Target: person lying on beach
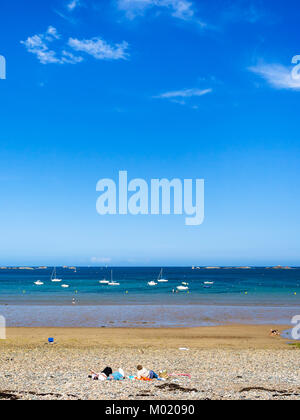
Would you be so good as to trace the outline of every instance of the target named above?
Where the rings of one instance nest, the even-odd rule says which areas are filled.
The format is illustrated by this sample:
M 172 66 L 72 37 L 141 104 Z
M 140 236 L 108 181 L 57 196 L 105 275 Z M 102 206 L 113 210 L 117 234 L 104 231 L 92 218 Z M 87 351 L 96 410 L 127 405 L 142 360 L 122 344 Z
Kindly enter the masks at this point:
M 158 379 L 158 375 L 152 370 L 149 370 L 145 368 L 141 365 L 138 365 L 137 368 L 137 378 L 140 379 Z
M 99 380 L 103 381 L 108 379 L 108 378 L 112 373 L 113 372 L 111 368 L 110 367 L 106 367 L 101 373 L 97 373 L 92 370 L 90 371 L 91 373 L 92 374 L 88 377 L 94 380 Z
M 107 379 L 110 380 L 121 380 L 125 379 L 125 374 L 123 370 L 124 369 L 118 368 L 120 369 L 116 372 L 110 374 Z

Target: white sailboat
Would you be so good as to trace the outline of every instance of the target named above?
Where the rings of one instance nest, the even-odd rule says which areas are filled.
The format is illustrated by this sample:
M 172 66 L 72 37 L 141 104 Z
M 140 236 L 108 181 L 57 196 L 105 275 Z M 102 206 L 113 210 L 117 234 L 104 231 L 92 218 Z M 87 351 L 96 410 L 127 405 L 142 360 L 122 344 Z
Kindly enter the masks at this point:
M 148 285 L 151 286 L 155 286 L 158 284 L 156 282 L 152 281 L 148 282 Z
M 203 283 L 206 285 L 212 285 L 215 283 L 212 281 L 207 281 Z
M 120 284 L 120 283 L 113 281 L 113 272 L 111 269 L 111 281 L 109 282 L 108 283 L 109 286 L 119 286 Z
M 35 283 L 34 281 L 34 284 L 40 286 L 40 285 L 44 285 L 44 283 L 39 280 L 38 279 Z
M 60 282 L 63 280 L 58 278 L 57 279 L 56 272 L 56 267 L 54 267 L 51 277 L 51 281 L 54 282 Z
M 64 288 L 69 288 L 69 285 L 65 284 L 62 284 L 61 287 Z
M 100 280 L 99 283 L 102 284 L 108 284 L 111 282 L 109 280 L 103 279 L 104 280 Z
M 161 283 L 165 283 L 169 281 L 168 280 L 164 278 L 163 277 L 163 270 L 162 267 L 158 277 L 157 282 Z
M 187 286 L 180 285 L 182 286 L 177 286 L 177 290 L 181 291 L 185 291 L 189 290 L 189 287 Z

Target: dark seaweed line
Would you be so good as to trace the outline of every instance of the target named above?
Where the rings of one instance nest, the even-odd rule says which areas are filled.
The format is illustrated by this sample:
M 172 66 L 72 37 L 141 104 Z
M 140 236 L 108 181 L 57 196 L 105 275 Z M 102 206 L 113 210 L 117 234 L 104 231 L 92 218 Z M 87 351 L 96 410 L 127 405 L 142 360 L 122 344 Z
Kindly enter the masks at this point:
M 31 395 L 43 397 L 48 396 L 58 397 L 62 397 L 65 395 L 48 392 L 50 393 L 37 393 L 33 391 L 21 391 L 3 390 L 5 391 L 0 391 L 0 400 L 3 399 L 18 400 L 21 398 L 17 395 Z M 75 395 L 71 394 L 65 394 L 66 396 L 78 399 L 79 398 Z

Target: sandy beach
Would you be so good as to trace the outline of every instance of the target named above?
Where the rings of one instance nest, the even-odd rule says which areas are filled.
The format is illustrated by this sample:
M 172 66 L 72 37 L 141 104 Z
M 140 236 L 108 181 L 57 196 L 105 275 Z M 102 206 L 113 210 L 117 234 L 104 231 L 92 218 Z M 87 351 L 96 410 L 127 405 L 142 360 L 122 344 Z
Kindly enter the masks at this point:
M 300 399 L 299 350 L 294 346 L 289 345 L 285 339 L 268 335 L 271 328 L 277 328 L 281 331 L 289 327 L 270 325 L 228 325 L 224 326 L 174 329 L 82 328 L 7 328 L 7 340 L 0 341 L 0 399 L 7 399 L 135 399 L 150 399 L 154 400 L 173 399 Z M 187 373 L 191 375 L 191 379 L 174 375 L 166 381 L 141 382 L 128 380 L 99 382 L 88 379 L 89 369 L 100 371 L 106 366 L 111 366 L 115 371 L 121 366 L 125 371 L 126 375 L 135 374 L 138 363 L 156 371 L 166 368 L 169 373 Z M 51 345 L 47 343 L 47 337 L 55 337 L 55 344 Z

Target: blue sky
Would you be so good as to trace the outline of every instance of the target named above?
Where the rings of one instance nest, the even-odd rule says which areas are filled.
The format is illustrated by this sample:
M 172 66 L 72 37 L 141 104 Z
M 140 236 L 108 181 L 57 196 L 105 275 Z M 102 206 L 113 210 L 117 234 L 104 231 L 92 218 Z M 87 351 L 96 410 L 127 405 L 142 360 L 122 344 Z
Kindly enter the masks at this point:
M 7 61 L 7 80 L 0 80 L 0 160 L 0 187 L 1 195 L 0 218 L 0 265 L 70 264 L 83 265 L 258 265 L 280 264 L 299 265 L 300 211 L 299 186 L 300 146 L 299 133 L 300 80 L 291 79 L 292 57 L 300 53 L 299 1 L 235 0 L 196 1 L 178 0 L 56 0 L 44 2 L 15 0 L 1 5 L 0 22 L 0 53 Z M 129 178 L 205 178 L 205 223 L 198 227 L 184 226 L 184 216 L 100 216 L 96 213 L 96 183 L 101 178 L 117 178 L 118 170 L 127 170 Z

